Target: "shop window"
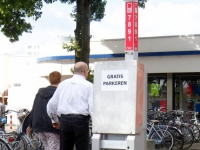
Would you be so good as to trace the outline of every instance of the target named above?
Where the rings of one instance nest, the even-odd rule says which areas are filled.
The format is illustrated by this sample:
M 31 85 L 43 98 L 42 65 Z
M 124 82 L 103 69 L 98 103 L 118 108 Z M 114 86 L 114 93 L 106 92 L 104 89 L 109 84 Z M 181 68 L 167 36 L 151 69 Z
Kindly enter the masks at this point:
M 167 81 L 166 74 L 148 74 L 148 109 L 160 109 L 162 111 L 166 111 L 167 105 Z
M 183 73 L 181 74 L 174 74 L 174 84 L 175 102 L 175 109 L 187 110 L 192 111 L 196 111 L 200 112 L 200 77 L 200 73 Z

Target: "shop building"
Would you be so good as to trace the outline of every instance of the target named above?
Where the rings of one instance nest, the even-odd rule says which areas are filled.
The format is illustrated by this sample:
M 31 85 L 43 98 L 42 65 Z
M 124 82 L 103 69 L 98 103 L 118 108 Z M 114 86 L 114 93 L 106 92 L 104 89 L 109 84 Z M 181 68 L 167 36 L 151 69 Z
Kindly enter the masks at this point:
M 200 60 L 200 35 L 181 35 L 179 36 L 144 37 L 139 37 L 139 47 L 138 60 L 145 65 L 148 73 L 148 85 L 147 89 L 148 93 L 147 100 L 148 108 L 155 108 L 166 107 L 170 110 L 175 109 L 180 109 L 187 110 L 187 101 L 189 100 L 193 102 L 191 109 L 196 110 L 196 106 L 200 99 L 200 66 L 199 68 Z M 31 109 L 33 100 L 38 88 L 48 85 L 48 77 L 49 73 L 56 70 L 61 72 L 63 80 L 72 76 L 71 68 L 73 68 L 74 62 L 74 52 L 68 52 L 62 48 L 63 41 L 64 42 L 70 41 L 64 38 L 52 43 L 47 43 L 32 45 L 26 45 L 23 49 L 23 54 L 10 56 L 6 61 L 8 68 L 3 75 L 7 80 L 1 80 L 6 87 L 9 87 L 8 104 L 19 108 L 24 107 Z M 105 39 L 96 41 L 91 40 L 90 46 L 91 50 L 90 55 L 90 67 L 93 68 L 94 62 L 101 61 L 125 61 L 124 55 L 125 39 Z
M 189 108 L 186 103 L 188 100 L 193 102 L 193 107 L 189 109 L 196 110 L 195 106 L 200 100 L 200 35 L 181 35 L 179 36 L 173 36 L 151 37 L 143 37 L 139 38 L 139 47 L 138 60 L 146 66 L 148 74 L 148 94 L 147 98 L 148 102 L 148 108 L 155 108 L 166 107 L 170 110 L 175 109 L 181 109 L 185 110 Z M 93 67 L 93 63 L 97 61 L 124 61 L 124 47 L 125 39 L 106 39 L 108 40 L 91 41 L 91 45 L 90 66 Z M 38 64 L 45 64 L 52 63 L 61 65 L 62 73 L 67 77 L 71 76 L 70 69 L 73 65 L 74 61 L 74 54 L 65 54 L 63 55 L 59 55 L 40 57 L 38 59 Z

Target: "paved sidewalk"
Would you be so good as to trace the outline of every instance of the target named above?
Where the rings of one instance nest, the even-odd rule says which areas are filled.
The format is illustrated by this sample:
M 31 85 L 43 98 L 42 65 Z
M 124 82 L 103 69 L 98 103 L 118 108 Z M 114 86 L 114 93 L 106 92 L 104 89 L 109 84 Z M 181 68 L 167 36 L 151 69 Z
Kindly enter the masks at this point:
M 200 143 L 195 143 L 192 145 L 193 146 L 188 149 L 189 150 L 200 150 Z

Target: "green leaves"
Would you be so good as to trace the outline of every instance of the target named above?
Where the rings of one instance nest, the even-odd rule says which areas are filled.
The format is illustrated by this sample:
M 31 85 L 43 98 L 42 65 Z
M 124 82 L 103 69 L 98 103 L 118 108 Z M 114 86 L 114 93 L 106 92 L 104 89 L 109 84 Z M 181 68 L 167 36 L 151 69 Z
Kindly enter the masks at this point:
M 26 20 L 27 18 L 31 18 L 36 21 L 40 18 L 42 14 L 41 10 L 43 6 L 43 1 L 41 0 L 0 0 L 0 29 L 3 34 L 9 38 L 11 42 L 14 42 L 19 40 L 19 36 L 21 36 L 23 32 L 31 33 L 32 29 L 32 25 L 28 22 Z M 107 1 L 108 0 L 91 0 L 90 11 L 90 21 L 100 21 L 105 15 L 105 8 Z M 60 0 L 61 3 L 65 3 L 72 4 L 76 3 L 78 5 L 75 5 L 74 9 L 71 15 L 74 19 L 74 21 L 78 22 L 81 18 L 82 13 L 77 13 L 77 8 L 79 4 L 83 1 L 81 0 Z M 144 8 L 145 8 L 145 3 L 149 0 L 138 0 L 139 6 L 139 7 Z M 59 0 L 44 0 L 44 2 L 48 3 L 52 3 Z
M 21 36 L 23 32 L 31 33 L 32 27 L 30 23 L 26 22 L 26 18 L 30 18 L 31 17 L 35 20 L 36 20 L 41 17 L 42 12 L 40 11 L 43 5 L 42 2 L 42 0 L 1 0 L 0 3 L 0 29 L 3 34 L 8 37 L 11 42 L 14 42 L 19 40 L 19 36 Z
M 140 8 L 145 8 L 145 3 L 149 0 L 138 0 L 138 4 Z
M 71 38 L 70 39 L 70 43 L 69 44 L 65 43 L 63 43 L 62 47 L 64 48 L 62 49 L 67 49 L 68 52 L 75 51 L 75 57 L 80 57 L 81 48 L 80 47 L 77 41 L 76 41 Z
M 107 1 L 105 0 L 93 0 L 91 1 L 90 10 L 90 21 L 100 21 L 105 15 L 105 7 L 107 3 Z M 69 15 L 74 18 L 74 21 L 76 21 L 80 18 L 80 14 L 77 13 L 77 6 L 75 6 L 73 12 Z M 62 2 L 67 2 L 68 4 L 72 4 L 76 1 L 74 0 L 59 0 Z
M 94 81 L 94 71 L 95 70 L 91 69 L 91 67 L 90 66 L 89 71 L 88 82 L 89 80 L 92 84 Z
M 91 21 L 100 21 L 105 16 L 104 12 L 105 14 L 105 8 L 107 1 L 105 0 L 92 0 L 91 3 L 90 11 L 91 15 Z
M 63 49 L 67 49 L 68 52 L 70 52 L 74 50 L 79 51 L 81 51 L 80 47 L 76 41 L 74 41 L 71 37 L 70 39 L 70 43 L 69 44 L 63 43 L 63 47 L 62 45 Z

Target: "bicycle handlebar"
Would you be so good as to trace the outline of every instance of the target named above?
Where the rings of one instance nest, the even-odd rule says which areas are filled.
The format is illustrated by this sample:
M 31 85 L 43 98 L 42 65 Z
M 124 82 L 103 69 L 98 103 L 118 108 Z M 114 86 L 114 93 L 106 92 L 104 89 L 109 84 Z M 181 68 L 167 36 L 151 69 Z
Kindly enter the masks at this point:
M 12 112 L 18 112 L 14 110 L 8 110 L 4 112 L 1 113 L 6 115 Z
M 4 112 L 1 113 L 6 115 L 12 112 L 18 113 L 25 112 L 30 112 L 26 109 L 22 109 L 18 110 L 19 111 L 8 109 L 10 110 L 7 110 Z

